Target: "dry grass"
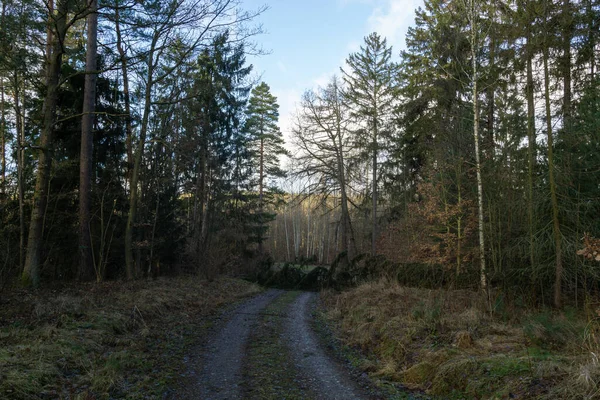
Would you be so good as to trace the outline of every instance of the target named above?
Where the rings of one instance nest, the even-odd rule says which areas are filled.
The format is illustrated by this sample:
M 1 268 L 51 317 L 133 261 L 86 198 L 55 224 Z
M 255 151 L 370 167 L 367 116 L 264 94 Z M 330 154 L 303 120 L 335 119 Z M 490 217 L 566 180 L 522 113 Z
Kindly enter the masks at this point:
M 588 399 L 599 398 L 600 369 L 598 348 L 589 344 L 597 343 L 595 333 L 600 326 L 599 315 L 591 318 L 571 309 L 561 313 L 545 311 L 504 310 L 503 315 L 490 316 L 485 310 L 484 303 L 478 293 L 466 291 L 429 290 L 402 287 L 397 284 L 382 280 L 365 284 L 340 294 L 325 292 L 322 297 L 326 308 L 326 317 L 332 321 L 347 344 L 362 351 L 371 361 L 362 363 L 369 366 L 368 372 L 402 383 L 408 387 L 446 398 L 474 398 L 485 399 L 508 398 Z
M 166 388 L 176 376 L 184 352 L 199 339 L 199 334 L 210 322 L 208 316 L 222 306 L 260 290 L 257 286 L 238 280 L 220 279 L 209 283 L 192 277 L 128 283 L 85 284 L 52 290 L 29 291 L 17 290 L 2 294 L 0 316 L 0 398 L 22 399 L 55 398 L 92 399 L 121 398 L 161 398 Z

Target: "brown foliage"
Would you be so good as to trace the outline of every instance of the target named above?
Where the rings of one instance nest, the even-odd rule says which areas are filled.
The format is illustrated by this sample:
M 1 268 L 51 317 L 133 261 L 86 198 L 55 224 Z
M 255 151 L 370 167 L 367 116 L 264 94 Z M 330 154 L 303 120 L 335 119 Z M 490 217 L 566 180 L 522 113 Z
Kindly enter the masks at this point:
M 391 224 L 386 231 L 382 233 L 379 247 L 383 255 L 396 262 L 409 263 L 439 264 L 451 268 L 456 268 L 458 263 L 463 265 L 472 261 L 476 254 L 475 234 L 477 226 L 475 203 L 471 200 L 462 199 L 458 202 L 452 203 L 444 199 L 444 189 L 441 184 L 434 184 L 430 182 L 422 182 L 418 187 L 420 201 L 409 205 L 407 215 L 404 219 Z
M 600 239 L 591 237 L 587 232 L 583 239 L 584 243 L 584 247 L 577 251 L 577 255 L 582 256 L 589 260 L 593 260 L 599 262 L 600 262 Z

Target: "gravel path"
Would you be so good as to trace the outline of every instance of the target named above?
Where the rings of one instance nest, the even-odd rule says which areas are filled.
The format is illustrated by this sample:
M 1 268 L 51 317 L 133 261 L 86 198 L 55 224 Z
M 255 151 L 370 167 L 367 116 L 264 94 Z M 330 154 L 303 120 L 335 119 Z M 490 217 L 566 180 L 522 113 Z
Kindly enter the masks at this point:
M 200 399 L 205 400 L 242 399 L 241 391 L 242 375 L 241 367 L 245 352 L 246 342 L 251 330 L 256 322 L 261 311 L 284 292 L 277 290 L 270 290 L 245 302 L 230 312 L 225 313 L 224 319 L 229 318 L 219 331 L 217 330 L 205 349 L 202 362 L 203 368 L 195 379 L 196 384 L 177 394 L 174 398 L 181 399 Z
M 363 397 L 345 372 L 326 355 L 310 325 L 310 307 L 317 297 L 315 293 L 304 292 L 299 295 L 291 305 L 289 311 L 290 318 L 287 319 L 285 332 L 292 350 L 293 360 L 295 366 L 310 387 L 312 392 L 317 394 L 317 399 L 346 400 L 362 399 Z
M 169 395 L 170 399 L 190 399 L 215 400 L 253 398 L 270 399 L 355 400 L 373 397 L 364 394 L 345 369 L 327 355 L 311 325 L 312 317 L 311 312 L 318 294 L 305 292 L 286 292 L 279 290 L 270 290 L 244 302 L 221 316 L 222 322 L 215 326 L 206 345 L 186 358 L 187 371 L 183 376 L 187 383 Z

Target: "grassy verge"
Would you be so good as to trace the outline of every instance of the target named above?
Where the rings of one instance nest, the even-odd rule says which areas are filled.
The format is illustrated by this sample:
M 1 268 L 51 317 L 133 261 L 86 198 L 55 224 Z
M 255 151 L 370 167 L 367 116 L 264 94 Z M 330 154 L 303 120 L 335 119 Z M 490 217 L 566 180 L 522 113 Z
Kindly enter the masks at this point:
M 260 290 L 257 286 L 239 280 L 219 279 L 211 283 L 190 277 L 126 283 L 79 284 L 54 290 L 25 291 L 21 289 L 2 294 L 0 313 L 0 398 L 23 399 L 61 398 L 86 399 L 127 398 L 161 398 L 169 385 L 173 383 L 185 352 L 198 341 L 201 334 L 210 324 L 209 316 L 223 306 Z
M 434 397 L 494 399 L 499 398 L 545 398 L 549 399 L 600 398 L 600 364 L 597 360 L 600 318 L 569 310 L 559 313 L 548 311 L 504 310 L 492 316 L 485 312 L 476 293 L 465 291 L 438 291 L 402 287 L 396 284 L 382 281 L 365 284 L 340 294 L 325 292 L 322 297 L 326 308 L 325 316 L 345 343 L 364 355 L 357 363 L 373 377 L 382 378 L 426 393 Z
M 291 291 L 285 293 L 268 306 L 259 320 L 250 338 L 244 368 L 244 380 L 247 384 L 245 397 L 253 399 L 274 400 L 279 399 L 298 400 L 307 398 L 304 390 L 296 375 L 288 348 L 284 336 L 284 318 L 286 318 L 286 308 L 298 297 L 299 292 Z

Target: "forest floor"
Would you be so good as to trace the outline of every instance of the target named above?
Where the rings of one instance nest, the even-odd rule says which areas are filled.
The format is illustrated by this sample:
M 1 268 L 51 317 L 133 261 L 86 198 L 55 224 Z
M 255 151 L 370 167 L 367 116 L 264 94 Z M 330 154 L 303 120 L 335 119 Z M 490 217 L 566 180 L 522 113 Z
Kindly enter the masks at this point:
M 498 292 L 492 297 L 493 313 L 489 312 L 489 305 L 478 293 L 464 290 L 432 290 L 403 287 L 395 283 L 384 280 L 365 284 L 341 293 L 331 291 L 321 294 L 325 311 L 322 316 L 342 340 L 355 365 L 373 378 L 378 378 L 392 389 L 402 387 L 436 398 L 453 399 L 600 399 L 600 303 L 588 300 L 584 307 L 572 308 L 566 307 L 560 311 L 549 309 L 530 309 L 510 303 Z
M 550 399 L 600 398 L 600 304 L 591 303 L 586 306 L 587 314 L 567 308 L 563 311 L 517 309 L 495 297 L 493 315 L 488 312 L 476 292 L 411 289 L 387 281 L 371 282 L 343 292 L 326 291 L 321 293 L 262 289 L 248 282 L 222 278 L 209 283 L 192 277 L 149 281 L 74 285 L 34 291 L 11 290 L 0 293 L 0 399 L 110 399 L 118 398 L 161 399 L 405 399 L 428 398 L 459 399 L 543 398 Z
M 0 399 L 56 399 L 163 398 L 166 391 L 178 381 L 187 355 L 205 336 L 224 307 L 248 296 L 259 293 L 262 289 L 245 281 L 222 278 L 209 283 L 194 276 L 146 281 L 79 284 L 36 290 L 7 289 L 0 293 Z

